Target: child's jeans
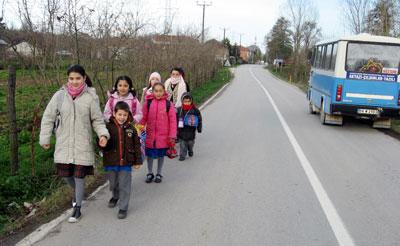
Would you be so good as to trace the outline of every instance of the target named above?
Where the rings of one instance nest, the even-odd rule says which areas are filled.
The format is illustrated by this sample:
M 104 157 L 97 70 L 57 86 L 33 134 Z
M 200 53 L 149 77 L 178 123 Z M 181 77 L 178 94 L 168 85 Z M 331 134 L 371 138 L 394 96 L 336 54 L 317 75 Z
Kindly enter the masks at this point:
M 195 141 L 193 140 L 184 140 L 180 139 L 179 141 L 180 145 L 180 157 L 186 157 L 187 153 L 193 153 L 193 149 Z
M 128 210 L 129 203 L 130 199 L 131 191 L 132 175 L 130 171 L 111 171 L 107 173 L 107 175 L 110 185 L 110 191 L 112 191 L 112 195 L 114 199 L 119 199 L 119 209 L 122 210 Z

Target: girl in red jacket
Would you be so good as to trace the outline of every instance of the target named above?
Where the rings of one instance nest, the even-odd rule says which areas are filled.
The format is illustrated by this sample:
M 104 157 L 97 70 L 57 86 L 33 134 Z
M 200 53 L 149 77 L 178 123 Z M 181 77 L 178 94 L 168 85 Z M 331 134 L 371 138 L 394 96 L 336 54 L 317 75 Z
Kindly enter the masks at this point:
M 176 112 L 173 104 L 167 100 L 168 94 L 166 93 L 164 85 L 160 83 L 156 83 L 152 88 L 153 93 L 146 96 L 146 101 L 143 105 L 143 117 L 140 123 L 141 125 L 146 126 L 146 134 L 147 132 L 145 147 L 145 153 L 147 157 L 148 167 L 148 171 L 146 183 L 150 183 L 155 179 L 156 183 L 162 183 L 162 169 L 164 161 L 168 148 L 175 143 L 177 133 L 176 122 Z M 153 163 L 154 159 L 158 159 L 158 167 L 156 177 L 153 173 Z

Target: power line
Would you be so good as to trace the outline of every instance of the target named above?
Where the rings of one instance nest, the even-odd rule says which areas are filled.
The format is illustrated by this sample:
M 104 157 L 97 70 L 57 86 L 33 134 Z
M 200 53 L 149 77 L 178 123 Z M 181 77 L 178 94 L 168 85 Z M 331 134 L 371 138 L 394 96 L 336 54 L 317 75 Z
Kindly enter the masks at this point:
M 205 24 L 205 8 L 212 5 L 212 2 L 208 3 L 207 4 L 205 0 L 201 3 L 198 1 L 197 0 L 197 5 L 203 7 L 203 11 L 202 26 L 202 33 L 201 37 L 202 39 L 202 43 L 204 43 L 205 36 L 204 32 Z

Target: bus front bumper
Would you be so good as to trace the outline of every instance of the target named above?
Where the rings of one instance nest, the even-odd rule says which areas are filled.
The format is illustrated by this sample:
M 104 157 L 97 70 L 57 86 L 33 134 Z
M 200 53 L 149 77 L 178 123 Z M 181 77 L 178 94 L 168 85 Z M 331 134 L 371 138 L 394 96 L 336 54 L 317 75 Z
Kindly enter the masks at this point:
M 331 110 L 332 114 L 337 115 L 352 116 L 356 116 L 366 118 L 400 118 L 400 109 L 396 108 L 379 107 L 373 106 L 354 105 L 342 104 L 332 104 L 331 106 Z M 378 113 L 373 113 L 376 112 Z

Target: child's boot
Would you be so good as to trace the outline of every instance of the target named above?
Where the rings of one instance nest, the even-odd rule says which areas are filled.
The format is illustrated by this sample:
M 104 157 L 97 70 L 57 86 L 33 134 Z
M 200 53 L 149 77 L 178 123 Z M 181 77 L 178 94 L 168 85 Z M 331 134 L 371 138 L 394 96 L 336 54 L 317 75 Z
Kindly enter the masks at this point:
M 127 210 L 122 210 L 120 209 L 118 213 L 118 219 L 125 219 L 127 216 Z
M 162 181 L 163 176 L 159 174 L 156 175 L 155 183 L 161 183 Z
M 68 220 L 69 223 L 74 223 L 78 222 L 81 217 L 81 213 L 80 211 L 81 207 L 80 206 L 76 206 L 73 208 L 73 212 L 71 216 Z
M 147 173 L 146 183 L 151 183 L 152 182 L 154 178 L 154 174 L 150 173 L 148 175 Z
M 118 199 L 116 198 L 112 198 L 109 200 L 108 207 L 110 208 L 114 208 L 116 205 L 118 201 Z

